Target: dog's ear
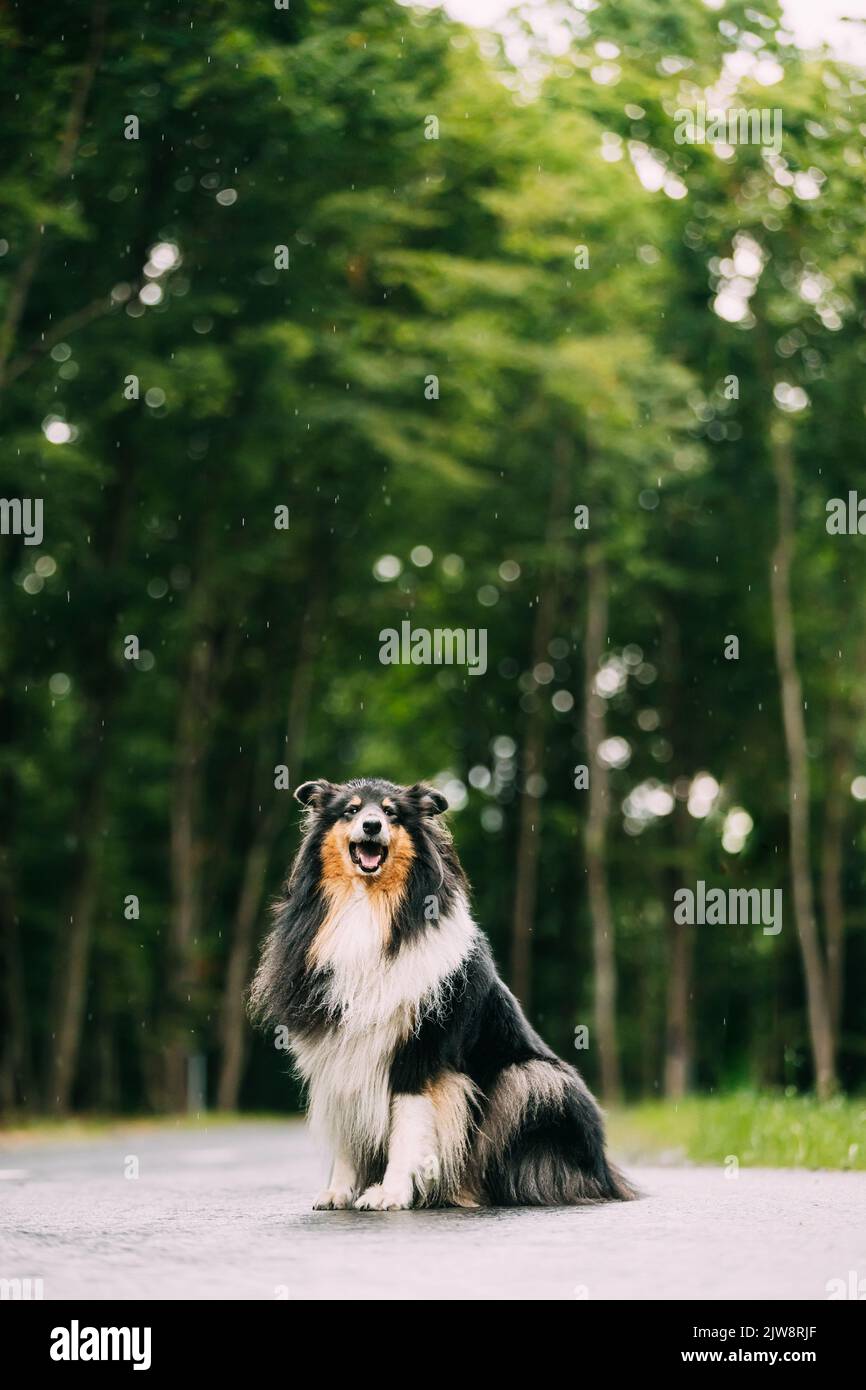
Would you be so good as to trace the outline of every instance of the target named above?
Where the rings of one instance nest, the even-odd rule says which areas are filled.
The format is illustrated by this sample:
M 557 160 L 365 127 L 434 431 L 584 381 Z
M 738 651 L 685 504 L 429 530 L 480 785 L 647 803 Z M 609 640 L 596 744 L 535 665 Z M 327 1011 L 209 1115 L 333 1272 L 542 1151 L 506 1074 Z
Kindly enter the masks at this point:
M 435 788 L 419 783 L 409 789 L 409 795 L 414 801 L 421 815 L 431 817 L 441 814 L 448 809 L 448 803 L 446 797 Z
M 303 783 L 295 789 L 294 796 L 303 806 L 310 806 L 316 809 L 320 808 L 327 797 L 334 789 L 333 784 L 324 779 L 318 779 Z

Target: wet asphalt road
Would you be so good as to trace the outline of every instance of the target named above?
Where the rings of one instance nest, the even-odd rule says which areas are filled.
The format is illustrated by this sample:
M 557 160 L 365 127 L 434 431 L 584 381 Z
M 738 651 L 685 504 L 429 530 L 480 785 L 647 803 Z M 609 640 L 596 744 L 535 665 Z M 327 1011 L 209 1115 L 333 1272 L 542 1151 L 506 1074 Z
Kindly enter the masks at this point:
M 100 1138 L 0 1142 L 0 1278 L 42 1278 L 45 1298 L 204 1299 L 629 1299 L 642 1298 L 827 1299 L 828 1280 L 866 1277 L 866 1174 L 743 1169 L 734 1181 L 715 1168 L 627 1167 L 646 1195 L 640 1202 L 592 1209 L 400 1212 L 396 1213 L 312 1212 L 311 1205 L 327 1174 L 301 1122 L 116 1130 Z

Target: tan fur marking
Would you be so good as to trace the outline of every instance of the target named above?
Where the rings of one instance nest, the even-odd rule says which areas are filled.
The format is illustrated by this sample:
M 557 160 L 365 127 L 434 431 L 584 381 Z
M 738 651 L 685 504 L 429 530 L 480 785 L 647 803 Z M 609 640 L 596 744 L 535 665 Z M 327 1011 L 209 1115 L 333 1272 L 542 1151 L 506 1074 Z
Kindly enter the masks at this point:
M 440 1171 L 439 1185 L 443 1198 L 457 1205 L 478 1205 L 472 1194 L 461 1189 L 464 1170 L 475 1128 L 473 1112 L 478 1090 L 468 1076 L 447 1070 L 427 1083 L 424 1089 L 433 1106 Z
M 346 872 L 345 861 L 348 856 L 348 828 L 337 823 L 328 831 L 323 840 L 321 849 L 322 869 L 322 886 L 336 885 L 339 881 L 347 876 Z M 349 860 L 349 868 L 353 867 Z
M 464 1186 L 453 1199 L 453 1205 L 461 1208 L 470 1209 L 475 1209 L 481 1207 L 481 1199 L 479 1193 Z

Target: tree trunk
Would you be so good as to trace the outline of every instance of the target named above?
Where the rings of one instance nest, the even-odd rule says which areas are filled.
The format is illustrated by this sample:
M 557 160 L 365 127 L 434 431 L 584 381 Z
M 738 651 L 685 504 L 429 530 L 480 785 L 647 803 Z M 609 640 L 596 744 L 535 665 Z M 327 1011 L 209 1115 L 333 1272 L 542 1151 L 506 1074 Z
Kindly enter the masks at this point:
M 105 737 L 115 706 L 115 690 L 110 686 L 91 714 L 85 744 L 89 770 L 82 790 L 75 837 L 79 847 L 68 916 L 61 928 L 63 942 L 56 980 L 54 1016 L 57 1020 L 49 1066 L 49 1107 L 60 1114 L 69 1109 L 78 1062 L 87 991 L 87 975 L 93 914 L 96 903 L 105 819 L 107 753 Z
M 539 697 L 527 718 L 522 754 L 523 783 L 520 801 L 510 971 L 512 987 L 527 1013 L 531 1006 L 531 937 L 536 903 L 542 800 L 528 789 L 529 779 L 544 775 L 546 706 Z M 572 452 L 570 439 L 561 431 L 554 441 L 554 456 L 542 566 L 532 639 L 532 668 L 549 659 L 549 645 L 554 632 L 558 602 L 558 570 L 555 549 L 560 538 L 571 470 Z
M 187 1070 L 194 1019 L 190 1006 L 194 983 L 192 952 L 200 930 L 200 854 L 198 827 L 212 647 L 210 639 L 199 632 L 193 641 L 177 727 L 175 772 L 173 781 L 170 847 L 172 902 L 169 927 L 167 980 L 166 985 L 168 1036 L 165 1052 L 165 1104 L 170 1110 L 186 1109 Z
M 692 1001 L 692 983 L 695 940 L 693 927 L 676 920 L 673 912 L 674 894 L 691 878 L 690 849 L 692 838 L 688 829 L 688 814 L 681 802 L 676 802 L 668 822 L 671 841 L 670 864 L 666 877 L 670 907 L 667 922 L 668 953 L 667 968 L 664 1087 L 665 1096 L 677 1100 L 686 1095 L 691 1086 L 693 1062 Z M 661 667 L 667 695 L 667 705 L 670 728 L 678 732 L 689 727 L 681 708 L 681 650 L 678 624 L 670 612 L 663 614 Z M 678 749 L 681 775 L 686 776 L 689 770 L 690 758 L 684 749 Z M 677 780 L 672 772 L 671 781 Z
M 666 1046 L 664 1083 L 665 1095 L 671 1099 L 682 1099 L 687 1093 L 691 1084 L 692 1063 L 691 1014 L 691 983 L 694 940 L 693 927 L 675 921 L 672 910 L 668 928 L 669 947 L 666 1022 Z M 680 877 L 673 872 L 672 878 Z
M 271 784 L 271 805 L 264 817 L 258 807 L 258 823 L 246 855 L 242 881 L 233 923 L 232 938 L 227 965 L 221 1014 L 221 1034 L 222 1054 L 216 1104 L 220 1110 L 235 1110 L 238 1104 L 245 1056 L 246 1028 L 245 998 L 256 924 L 260 916 L 270 861 L 274 846 L 288 815 L 290 793 L 275 791 Z M 319 558 L 312 574 L 310 595 L 301 629 L 298 652 L 294 663 L 283 742 L 280 758 L 293 774 L 300 761 L 306 730 L 318 633 L 325 604 L 324 571 Z
M 237 1110 L 245 1055 L 245 993 L 249 975 L 250 957 L 256 923 L 259 919 L 269 864 L 276 832 L 273 816 L 266 816 L 261 822 L 246 855 L 240 892 L 233 922 L 231 945 L 226 969 L 221 1020 L 222 1053 L 217 1093 L 217 1107 L 221 1110 Z
M 616 1018 L 617 980 L 614 941 L 614 927 L 608 888 L 606 864 L 606 837 L 609 801 L 608 772 L 598 754 L 605 735 L 605 712 L 603 703 L 594 690 L 596 676 L 607 645 L 608 591 L 606 564 L 600 549 L 593 544 L 588 551 L 586 573 L 587 584 L 586 627 L 584 642 L 584 730 L 589 776 L 589 799 L 585 833 L 585 852 L 592 933 L 594 970 L 595 1029 L 599 1047 L 601 1092 L 606 1102 L 615 1103 L 622 1096 Z
M 9 852 L 5 849 L 0 864 L 0 978 L 2 982 L 2 998 L 0 1004 L 0 1113 L 13 1111 L 19 1102 L 29 1105 L 33 1103 L 28 1024 L 23 979 L 19 925 L 15 901 L 12 894 L 7 857 Z
M 544 712 L 540 709 L 533 712 L 528 718 L 522 758 L 524 783 L 520 804 L 516 868 L 511 963 L 511 982 L 513 990 L 528 1013 L 531 1007 L 531 936 L 537 892 L 539 837 L 541 814 L 541 800 L 526 790 L 526 779 L 541 774 L 544 760 Z M 540 608 L 536 625 L 537 630 L 540 618 Z M 540 607 L 546 602 L 542 596 Z
M 835 1055 L 838 1050 L 843 994 L 844 945 L 843 854 L 843 839 L 847 808 L 847 791 L 853 764 L 851 744 L 841 736 L 830 756 L 828 781 L 824 802 L 824 822 L 821 855 L 821 903 L 826 936 L 827 978 L 828 1000 Z
M 0 1110 L 11 1111 L 20 1103 L 34 1105 L 30 1036 L 23 978 L 20 927 L 17 909 L 15 877 L 13 867 L 13 827 L 15 823 L 15 804 L 18 788 L 12 753 L 16 745 L 17 717 L 10 676 L 16 668 L 15 640 L 10 633 L 5 643 L 3 688 L 0 692 Z M 2 572 L 3 582 L 10 584 L 19 556 L 11 543 L 6 550 Z
M 858 731 L 864 716 L 864 689 L 866 685 L 866 639 L 861 637 L 856 646 L 850 694 L 846 699 L 840 698 L 827 718 L 829 770 L 824 805 L 824 822 L 821 861 L 821 903 L 826 936 L 827 988 L 835 1057 L 838 1057 L 844 1000 L 844 955 L 845 915 L 843 885 L 844 863 L 844 836 L 850 802 L 850 785 L 856 763 L 856 750 Z
M 789 838 L 794 909 L 806 985 L 809 1025 L 817 1095 L 823 1099 L 831 1094 L 835 1085 L 833 1038 L 825 972 L 815 916 L 810 857 L 810 785 L 802 687 L 797 662 L 791 594 L 791 578 L 795 533 L 795 481 L 790 427 L 787 421 L 776 421 L 771 428 L 772 457 L 777 490 L 778 534 L 772 557 L 770 575 L 774 637 L 789 774 Z

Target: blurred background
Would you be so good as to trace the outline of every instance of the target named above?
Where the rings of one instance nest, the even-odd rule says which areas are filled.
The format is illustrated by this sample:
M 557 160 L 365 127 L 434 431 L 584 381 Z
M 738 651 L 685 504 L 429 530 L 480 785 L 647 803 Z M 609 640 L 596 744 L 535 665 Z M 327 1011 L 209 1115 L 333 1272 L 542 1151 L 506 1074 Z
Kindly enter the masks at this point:
M 453 833 L 500 966 L 540 1029 L 604 1096 L 660 1141 L 771 1158 L 864 1166 L 866 1054 L 866 688 L 865 539 L 827 532 L 827 502 L 863 485 L 866 84 L 860 24 L 834 25 L 834 50 L 807 49 L 777 4 L 682 0 L 422 7 L 351 0 L 155 5 L 69 0 L 63 12 L 12 2 L 0 14 L 5 161 L 0 178 L 0 495 L 44 500 L 42 543 L 0 535 L 0 1104 L 6 1116 L 297 1108 L 285 1056 L 248 1030 L 243 1000 L 268 910 L 299 839 L 294 785 L 311 776 L 434 779 L 451 800 Z M 783 889 L 784 927 L 677 925 L 672 895 L 702 879 L 710 886 Z M 381 665 L 379 632 L 412 626 L 487 629 L 488 669 Z M 679 143 L 676 111 L 705 105 L 780 111 L 782 144 Z

